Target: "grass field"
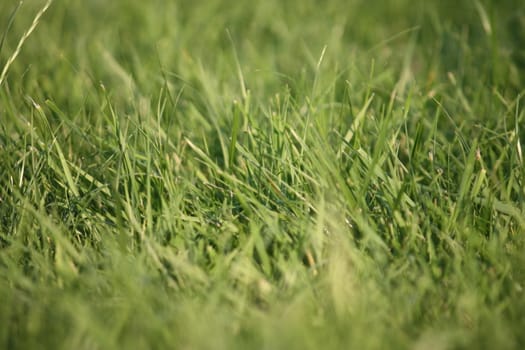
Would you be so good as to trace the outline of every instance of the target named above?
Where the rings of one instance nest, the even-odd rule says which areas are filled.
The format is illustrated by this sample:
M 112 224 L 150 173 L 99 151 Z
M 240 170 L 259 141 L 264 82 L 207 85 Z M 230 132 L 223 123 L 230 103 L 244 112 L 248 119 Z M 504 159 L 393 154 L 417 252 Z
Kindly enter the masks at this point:
M 523 150 L 525 139 L 525 7 L 521 0 L 364 1 L 352 0 L 226 1 L 54 0 L 47 9 L 45 0 L 1 0 L 0 15 L 0 349 L 521 349 L 525 346 L 525 173 Z

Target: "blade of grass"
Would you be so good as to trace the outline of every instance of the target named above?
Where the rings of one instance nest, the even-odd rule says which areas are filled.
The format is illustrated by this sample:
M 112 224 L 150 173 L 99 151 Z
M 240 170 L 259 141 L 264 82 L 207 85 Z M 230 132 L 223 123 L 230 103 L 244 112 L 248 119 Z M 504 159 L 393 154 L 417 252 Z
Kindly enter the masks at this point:
M 20 52 L 24 44 L 29 37 L 36 28 L 41 18 L 51 5 L 54 0 L 48 0 L 42 8 L 36 15 L 32 23 L 28 29 L 24 33 L 19 41 L 17 46 L 14 52 L 8 59 L 4 66 L 0 75 L 0 87 L 1 87 L 6 77 L 10 67 L 16 59 Z

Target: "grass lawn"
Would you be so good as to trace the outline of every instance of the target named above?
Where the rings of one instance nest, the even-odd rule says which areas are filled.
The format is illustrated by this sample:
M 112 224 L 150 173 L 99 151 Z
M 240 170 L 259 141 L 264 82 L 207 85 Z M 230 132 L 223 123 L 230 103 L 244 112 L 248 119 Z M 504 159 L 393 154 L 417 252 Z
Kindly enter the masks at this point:
M 237 1 L 219 0 L 54 0 L 1 0 L 0 11 L 0 349 L 524 349 L 525 343 L 525 7 L 522 0 L 442 0 L 438 1 L 292 0 Z

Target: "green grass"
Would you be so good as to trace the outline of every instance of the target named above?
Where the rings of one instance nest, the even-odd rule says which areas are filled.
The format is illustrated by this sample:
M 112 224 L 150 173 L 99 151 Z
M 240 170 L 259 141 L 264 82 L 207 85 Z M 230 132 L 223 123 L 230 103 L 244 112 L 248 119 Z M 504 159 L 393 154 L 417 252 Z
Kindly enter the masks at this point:
M 97 349 L 250 349 L 522 349 L 525 345 L 525 174 L 522 146 L 525 141 L 525 8 L 520 1 L 459 0 L 374 2 L 357 0 L 223 1 L 55 0 L 44 14 L 44 1 L 0 1 L 0 113 L 0 348 Z

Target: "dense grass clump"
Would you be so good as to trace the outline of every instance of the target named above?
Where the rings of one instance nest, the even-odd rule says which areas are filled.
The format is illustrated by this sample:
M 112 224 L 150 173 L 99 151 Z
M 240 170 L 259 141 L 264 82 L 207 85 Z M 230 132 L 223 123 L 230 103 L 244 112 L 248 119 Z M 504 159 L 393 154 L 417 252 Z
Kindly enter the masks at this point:
M 408 1 L 382 2 L 329 0 L 322 2 L 308 0 L 239 2 L 225 1 L 54 0 L 1 1 L 0 7 L 0 348 L 99 349 L 123 348 L 266 349 L 519 349 L 525 347 L 525 170 L 523 163 L 525 116 L 525 9 L 520 1 Z

